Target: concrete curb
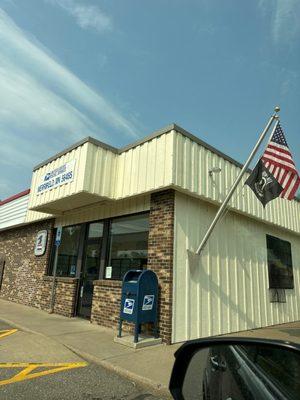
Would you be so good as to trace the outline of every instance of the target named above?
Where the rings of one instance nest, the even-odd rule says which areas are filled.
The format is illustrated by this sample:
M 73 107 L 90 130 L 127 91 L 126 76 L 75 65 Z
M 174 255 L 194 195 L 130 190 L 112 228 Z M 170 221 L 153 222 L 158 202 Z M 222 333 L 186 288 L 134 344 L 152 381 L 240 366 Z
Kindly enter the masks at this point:
M 135 381 L 140 384 L 149 388 L 157 394 L 160 395 L 169 396 L 170 399 L 173 399 L 169 391 L 168 387 L 152 380 L 129 371 L 110 362 L 106 359 L 102 360 L 94 356 L 77 349 L 71 346 L 64 344 L 65 347 L 80 357 L 89 361 L 97 364 L 124 377 Z
M 90 354 L 68 345 L 50 336 L 50 337 L 44 334 L 30 329 L 11 320 L 4 318 L 0 314 L 0 320 L 22 331 L 41 336 L 50 339 L 63 346 L 80 357 L 103 367 L 108 370 L 115 372 L 119 375 L 129 379 L 135 381 L 143 386 L 148 387 L 150 390 L 158 395 L 162 395 L 168 397 L 172 400 L 168 387 L 152 380 L 129 371 L 110 362 L 106 359 L 100 359 Z
M 23 331 L 26 332 L 33 334 L 38 335 L 45 337 L 48 337 L 42 333 L 32 330 L 26 327 L 6 318 L 3 318 L 0 314 L 0 320 L 8 324 L 9 325 L 11 325 L 18 329 Z

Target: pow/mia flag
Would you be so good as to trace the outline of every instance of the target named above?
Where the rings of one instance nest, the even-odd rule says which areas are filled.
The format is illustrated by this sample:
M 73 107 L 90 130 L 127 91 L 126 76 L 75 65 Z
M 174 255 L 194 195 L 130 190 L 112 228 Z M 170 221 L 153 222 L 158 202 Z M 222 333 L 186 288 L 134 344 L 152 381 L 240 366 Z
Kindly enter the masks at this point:
M 278 182 L 275 178 L 273 174 L 266 168 L 262 160 L 260 159 L 245 183 L 251 188 L 258 199 L 262 204 L 264 208 L 268 202 L 278 197 L 283 190 L 283 188 Z

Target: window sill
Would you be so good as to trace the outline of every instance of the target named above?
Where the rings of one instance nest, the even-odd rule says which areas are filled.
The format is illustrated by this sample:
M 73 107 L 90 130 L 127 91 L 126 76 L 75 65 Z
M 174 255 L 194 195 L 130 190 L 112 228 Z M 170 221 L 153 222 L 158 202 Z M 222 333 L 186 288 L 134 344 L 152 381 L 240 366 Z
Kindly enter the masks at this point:
M 97 280 L 93 281 L 94 286 L 110 287 L 114 287 L 121 288 L 122 284 L 122 281 L 120 280 L 102 279 L 101 280 Z
M 59 282 L 69 283 L 73 283 L 78 281 L 78 278 L 64 277 L 56 277 L 56 281 Z M 53 276 L 44 276 L 43 279 L 45 281 L 51 281 L 53 280 Z

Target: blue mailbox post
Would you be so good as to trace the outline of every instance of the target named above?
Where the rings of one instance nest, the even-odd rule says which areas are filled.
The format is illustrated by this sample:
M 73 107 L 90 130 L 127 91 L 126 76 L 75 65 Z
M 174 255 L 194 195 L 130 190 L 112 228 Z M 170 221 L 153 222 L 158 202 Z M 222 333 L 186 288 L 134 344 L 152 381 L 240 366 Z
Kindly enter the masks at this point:
M 138 343 L 138 338 L 141 328 L 141 324 L 146 323 L 153 323 L 154 331 L 154 337 L 157 338 L 158 334 L 157 318 L 158 280 L 156 274 L 150 270 L 130 270 L 125 275 L 123 279 L 120 314 L 118 338 L 122 336 L 122 323 L 124 320 L 135 324 L 134 335 L 134 343 Z

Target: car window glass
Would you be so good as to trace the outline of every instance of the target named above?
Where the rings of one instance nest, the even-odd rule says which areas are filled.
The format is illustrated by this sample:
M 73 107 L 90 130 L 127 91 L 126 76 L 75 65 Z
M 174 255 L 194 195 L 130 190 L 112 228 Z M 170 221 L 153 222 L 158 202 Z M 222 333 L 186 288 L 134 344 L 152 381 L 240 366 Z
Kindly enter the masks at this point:
M 293 399 L 296 392 L 300 395 L 300 358 L 295 356 L 293 352 L 287 350 L 283 351 L 280 349 L 275 348 L 271 346 L 241 346 L 240 347 L 247 355 L 250 360 L 258 367 L 259 367 L 272 383 L 288 396 Z

